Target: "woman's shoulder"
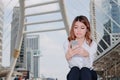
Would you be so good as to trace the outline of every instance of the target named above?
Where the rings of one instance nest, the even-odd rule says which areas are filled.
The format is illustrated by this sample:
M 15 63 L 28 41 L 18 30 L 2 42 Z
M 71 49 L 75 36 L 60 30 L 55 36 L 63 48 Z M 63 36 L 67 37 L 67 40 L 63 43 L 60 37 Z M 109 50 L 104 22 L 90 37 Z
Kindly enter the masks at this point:
M 97 44 L 95 40 L 92 40 L 91 45 L 89 46 L 93 46 L 97 47 Z
M 69 45 L 69 41 L 67 40 L 65 40 L 63 44 L 63 46 L 65 53 L 67 52 Z
M 66 39 L 64 42 L 64 44 L 68 45 L 69 43 L 70 42 Z
M 97 44 L 95 40 L 92 40 L 92 44 Z

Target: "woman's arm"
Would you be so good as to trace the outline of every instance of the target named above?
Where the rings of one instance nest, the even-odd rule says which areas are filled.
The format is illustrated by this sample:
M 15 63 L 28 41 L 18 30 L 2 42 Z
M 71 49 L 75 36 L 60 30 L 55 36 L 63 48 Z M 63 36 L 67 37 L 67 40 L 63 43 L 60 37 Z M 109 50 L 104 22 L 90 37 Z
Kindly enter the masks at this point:
M 68 50 L 65 56 L 67 60 L 70 60 L 72 58 L 73 54 L 72 55 L 71 50 Z
M 78 48 L 78 54 L 84 57 L 89 57 L 93 60 L 95 58 L 95 54 L 97 50 L 97 45 L 95 41 L 94 40 L 88 48 L 87 46 L 83 48 L 82 46 L 79 50 Z
M 78 55 L 85 57 L 89 57 L 89 52 L 82 47 L 81 47 L 78 45 L 74 46 L 74 48 L 70 48 L 70 44 L 67 51 L 67 52 L 65 56 L 67 60 L 70 60 L 73 56 L 77 54 Z
M 75 54 L 71 48 L 69 47 L 65 56 L 67 60 L 70 60 Z
M 70 46 L 70 42 L 68 48 L 66 55 L 65 56 L 67 60 L 69 60 L 75 55 L 76 55 L 75 49 L 79 48 L 78 47 L 78 45 L 74 46 L 74 48 L 71 48 Z
M 93 41 L 90 46 L 82 47 L 80 46 L 74 50 L 74 52 L 81 56 L 86 57 L 94 57 L 97 50 L 97 45 L 95 41 Z
M 89 57 L 89 52 L 82 47 L 79 49 L 79 53 L 78 54 L 84 57 Z
M 89 57 L 89 52 L 82 47 L 79 47 L 75 49 L 74 48 L 73 53 L 75 53 L 81 56 L 85 57 Z

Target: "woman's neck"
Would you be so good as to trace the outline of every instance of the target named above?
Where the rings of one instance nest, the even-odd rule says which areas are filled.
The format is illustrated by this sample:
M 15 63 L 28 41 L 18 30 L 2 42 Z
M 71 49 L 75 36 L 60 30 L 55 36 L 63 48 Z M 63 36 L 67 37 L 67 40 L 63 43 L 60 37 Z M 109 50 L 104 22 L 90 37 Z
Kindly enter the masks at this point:
M 84 42 L 85 38 L 79 38 L 75 39 L 77 40 L 79 45 L 82 45 Z

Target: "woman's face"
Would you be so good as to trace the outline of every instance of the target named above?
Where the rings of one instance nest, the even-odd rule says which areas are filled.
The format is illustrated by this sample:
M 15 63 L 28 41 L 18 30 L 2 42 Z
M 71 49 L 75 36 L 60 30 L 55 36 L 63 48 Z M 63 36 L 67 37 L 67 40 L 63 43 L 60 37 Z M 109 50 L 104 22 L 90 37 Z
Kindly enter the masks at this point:
M 76 23 L 75 21 L 74 29 L 74 33 L 77 39 L 78 37 L 78 39 L 81 38 L 85 38 L 86 30 L 87 32 L 87 27 L 81 22 L 77 21 Z

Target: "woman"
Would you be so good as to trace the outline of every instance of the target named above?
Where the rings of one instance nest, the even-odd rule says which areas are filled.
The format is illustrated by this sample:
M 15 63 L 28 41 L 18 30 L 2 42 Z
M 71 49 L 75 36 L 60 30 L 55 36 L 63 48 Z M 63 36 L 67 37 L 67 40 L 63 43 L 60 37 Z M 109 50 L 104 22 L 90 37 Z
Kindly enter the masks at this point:
M 70 34 L 68 38 L 68 41 L 66 45 L 66 56 L 65 54 L 66 59 L 68 62 L 70 69 L 70 71 L 67 76 L 67 80 L 97 80 L 97 75 L 96 73 L 93 69 L 93 63 L 95 55 L 97 49 L 97 45 L 91 38 L 91 33 L 90 24 L 88 20 L 85 16 L 77 16 L 74 20 L 72 24 L 71 31 L 70 29 Z

